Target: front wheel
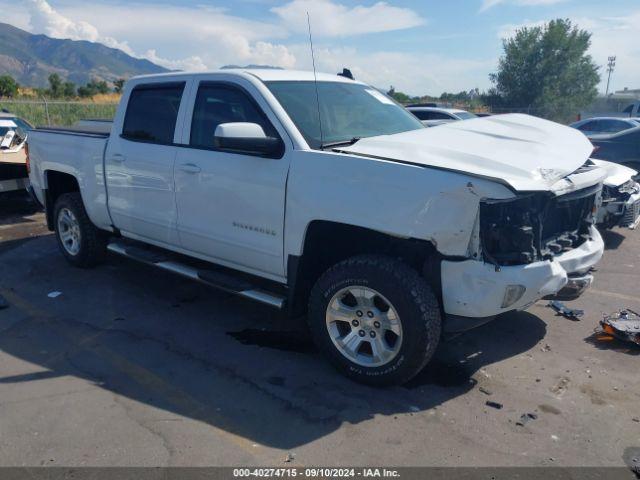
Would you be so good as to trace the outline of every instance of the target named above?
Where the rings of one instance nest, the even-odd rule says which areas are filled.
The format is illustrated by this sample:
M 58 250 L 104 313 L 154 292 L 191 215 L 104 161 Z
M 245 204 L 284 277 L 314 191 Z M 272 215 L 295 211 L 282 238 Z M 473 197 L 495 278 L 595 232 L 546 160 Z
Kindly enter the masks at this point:
M 309 308 L 309 325 L 315 342 L 327 358 L 342 372 L 358 382 L 378 386 L 402 384 L 420 372 L 431 358 L 439 342 L 441 331 L 441 319 L 438 301 L 426 281 L 412 268 L 400 261 L 385 256 L 363 255 L 346 260 L 334 266 L 322 275 L 312 290 Z
M 72 265 L 85 268 L 94 266 L 102 261 L 106 254 L 106 233 L 101 231 L 94 226 L 88 216 L 79 193 L 68 193 L 60 196 L 55 203 L 54 212 L 55 231 L 58 244 L 61 251 L 65 257 Z

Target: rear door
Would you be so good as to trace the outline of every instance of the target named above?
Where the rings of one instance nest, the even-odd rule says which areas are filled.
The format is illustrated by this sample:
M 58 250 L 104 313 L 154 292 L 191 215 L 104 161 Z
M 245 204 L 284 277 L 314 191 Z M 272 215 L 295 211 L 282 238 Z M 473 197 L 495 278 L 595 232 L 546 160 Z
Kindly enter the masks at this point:
M 179 149 L 175 166 L 176 200 L 178 211 L 178 231 L 183 248 L 221 264 L 280 280 L 284 277 L 283 238 L 286 183 L 291 153 L 290 141 L 286 141 L 285 153 L 279 158 L 266 158 L 262 156 L 227 151 L 214 146 L 214 132 L 219 124 L 233 122 L 259 123 L 267 135 L 285 139 L 286 134 L 262 97 L 248 81 L 243 84 L 215 81 L 201 81 L 197 86 L 197 92 L 186 116 L 183 138 L 184 147 Z
M 131 236 L 158 243 L 178 246 L 176 225 L 177 217 L 173 172 L 177 149 L 175 144 L 181 128 L 182 102 L 187 82 L 164 82 L 138 84 L 131 90 L 123 119 L 115 123 L 121 126 L 120 131 L 112 133 L 105 156 L 105 168 L 110 213 L 115 226 Z

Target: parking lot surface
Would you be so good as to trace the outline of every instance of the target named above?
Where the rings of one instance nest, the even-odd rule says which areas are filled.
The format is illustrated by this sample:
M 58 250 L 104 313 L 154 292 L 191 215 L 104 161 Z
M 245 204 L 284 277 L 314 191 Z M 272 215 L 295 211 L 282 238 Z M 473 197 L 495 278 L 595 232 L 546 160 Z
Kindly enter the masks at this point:
M 377 390 L 352 383 L 338 374 L 314 351 L 301 320 L 288 320 L 273 310 L 112 255 L 104 265 L 92 270 L 74 269 L 65 262 L 52 235 L 44 228 L 44 216 L 20 198 L 0 199 L 0 292 L 10 306 L 0 311 L 0 466 L 64 465 L 69 466 L 351 465 L 520 466 L 620 466 L 640 445 L 640 415 L 639 348 L 619 342 L 597 341 L 594 331 L 602 314 L 626 307 L 640 309 L 640 232 L 617 230 L 606 234 L 607 249 L 592 289 L 582 298 L 568 305 L 586 310 L 578 323 L 557 315 L 541 301 L 526 312 L 508 314 L 487 325 L 442 344 L 430 366 L 406 386 Z M 522 414 L 534 414 L 524 426 L 517 425 Z

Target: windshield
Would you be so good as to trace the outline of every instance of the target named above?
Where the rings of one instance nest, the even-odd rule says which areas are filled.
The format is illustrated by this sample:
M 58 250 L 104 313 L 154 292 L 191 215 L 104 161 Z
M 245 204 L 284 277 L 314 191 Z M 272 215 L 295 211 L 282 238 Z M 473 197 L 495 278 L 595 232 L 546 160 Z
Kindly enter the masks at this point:
M 463 120 L 475 118 L 477 118 L 477 115 L 474 114 L 469 112 L 463 111 L 458 111 L 460 112 L 455 112 L 455 115 L 459 118 Z
M 265 83 L 281 104 L 311 147 L 317 149 L 327 144 L 380 135 L 386 135 L 424 128 L 419 120 L 384 94 L 366 85 L 337 82 L 317 82 L 322 131 L 321 135 L 315 84 L 309 81 L 274 81 Z
M 5 135 L 11 130 L 13 130 L 13 128 L 5 127 L 0 127 L 0 138 L 4 138 Z

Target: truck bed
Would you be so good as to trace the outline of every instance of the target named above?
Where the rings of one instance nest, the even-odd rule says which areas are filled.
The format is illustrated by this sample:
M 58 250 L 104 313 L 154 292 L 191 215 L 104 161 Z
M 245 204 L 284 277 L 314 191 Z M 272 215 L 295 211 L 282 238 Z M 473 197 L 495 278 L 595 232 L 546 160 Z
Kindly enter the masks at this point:
M 106 202 L 106 193 L 103 169 L 103 158 L 109 135 L 105 132 L 97 131 L 89 127 L 76 126 L 74 127 L 39 127 L 30 132 L 28 141 L 31 164 L 30 178 L 32 187 L 42 203 L 42 191 L 45 187 L 47 171 L 60 172 L 72 176 L 79 182 L 84 202 L 90 219 L 97 225 L 101 226 L 110 224 Z
M 87 126 L 73 126 L 71 127 L 39 127 L 34 131 L 41 132 L 70 135 L 85 136 L 95 137 L 102 138 L 107 138 L 109 135 L 109 131 L 103 131 L 102 129 L 94 128 Z

